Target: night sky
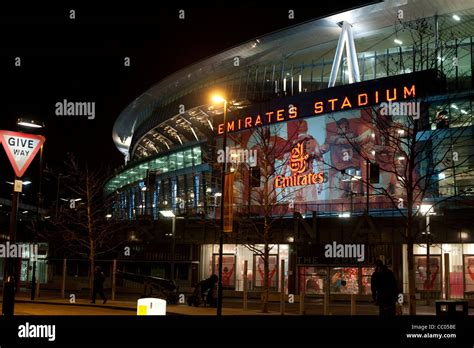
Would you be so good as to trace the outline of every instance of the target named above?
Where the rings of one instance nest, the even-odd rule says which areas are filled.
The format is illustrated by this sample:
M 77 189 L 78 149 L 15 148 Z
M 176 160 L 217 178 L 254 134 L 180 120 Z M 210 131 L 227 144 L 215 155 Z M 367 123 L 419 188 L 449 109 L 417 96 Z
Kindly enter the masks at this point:
M 1 80 L 0 129 L 16 130 L 16 118 L 26 115 L 45 122 L 46 126 L 42 134 L 46 136 L 44 159 L 49 167 L 58 167 L 69 151 L 92 165 L 102 164 L 114 168 L 123 163 L 122 156 L 114 146 L 111 135 L 114 122 L 121 111 L 135 98 L 166 76 L 194 62 L 261 35 L 328 14 L 341 11 L 370 1 L 353 1 L 349 4 L 341 2 L 315 2 L 316 8 L 300 8 L 295 5 L 283 8 L 276 8 L 271 5 L 235 2 L 240 8 L 194 8 L 176 3 L 176 8 L 162 8 L 147 5 L 138 6 L 133 2 L 116 2 L 107 8 L 89 7 L 82 5 L 45 5 L 41 2 L 33 7 L 22 4 L 13 7 L 0 5 L 0 76 Z M 86 117 L 56 116 L 54 104 L 64 99 L 71 101 L 94 101 L 96 105 L 96 118 L 88 121 Z M 13 178 L 13 172 L 2 148 L 0 156 L 0 196 L 8 199 L 11 186 L 4 183 Z M 37 177 L 38 164 L 36 158 L 23 178 L 33 180 Z M 186 19 L 181 21 L 178 17 L 179 8 L 186 10 Z M 124 56 L 131 57 L 131 67 L 123 67 Z M 76 10 L 76 20 L 69 19 L 69 9 Z M 295 10 L 295 20 L 288 19 L 288 9 Z M 21 57 L 21 67 L 14 67 L 16 56 Z

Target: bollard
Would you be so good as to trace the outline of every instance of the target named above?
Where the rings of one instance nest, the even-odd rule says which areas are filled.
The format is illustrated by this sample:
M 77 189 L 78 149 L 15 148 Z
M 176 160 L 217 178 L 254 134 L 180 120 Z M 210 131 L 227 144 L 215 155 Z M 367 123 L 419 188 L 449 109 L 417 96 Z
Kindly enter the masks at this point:
M 305 295 L 304 291 L 300 291 L 300 297 L 299 310 L 299 314 L 301 315 L 305 315 Z
M 351 315 L 356 315 L 356 296 L 355 294 L 351 294 L 350 296 L 351 302 Z
M 324 310 L 323 314 L 326 315 L 330 314 L 329 313 L 329 295 L 330 294 L 326 293 L 324 295 Z
M 285 309 L 285 264 L 284 260 L 281 260 L 281 270 L 280 275 L 281 279 L 280 290 L 281 294 L 280 295 L 280 314 L 283 315 L 284 315 Z
M 444 271 L 445 293 L 445 299 L 448 300 L 449 300 L 450 294 L 450 288 L 449 290 L 450 284 L 449 285 L 450 279 L 450 270 L 449 272 L 450 266 L 449 253 L 445 253 L 444 256 Z
M 247 276 L 248 270 L 248 262 L 246 259 L 244 262 L 244 271 L 243 278 L 244 282 L 243 287 L 243 310 L 246 311 L 248 306 L 247 300 L 248 298 L 248 274 Z
M 36 298 L 40 298 L 40 283 L 39 278 L 36 282 L 36 286 L 35 284 L 36 288 L 35 290 L 36 296 Z
M 115 259 L 113 260 L 112 273 L 112 289 L 111 300 L 113 301 L 115 300 L 116 282 L 117 263 L 117 260 Z

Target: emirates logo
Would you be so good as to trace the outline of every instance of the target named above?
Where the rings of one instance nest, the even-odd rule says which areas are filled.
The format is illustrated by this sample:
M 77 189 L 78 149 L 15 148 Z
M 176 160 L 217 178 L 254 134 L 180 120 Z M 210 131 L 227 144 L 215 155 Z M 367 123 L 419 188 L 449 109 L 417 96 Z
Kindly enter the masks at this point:
M 309 157 L 309 155 L 308 154 L 304 152 L 304 146 L 303 142 L 299 142 L 291 151 L 290 160 L 290 170 L 291 170 L 293 174 L 299 174 L 304 173 L 307 169 L 307 161 Z
M 291 176 L 276 175 L 275 180 L 275 188 L 282 188 L 296 186 L 302 186 L 318 184 L 322 184 L 324 181 L 324 176 L 323 172 L 316 173 L 308 172 L 309 165 L 308 164 L 309 154 L 305 153 L 304 148 L 304 142 L 299 142 L 291 151 L 289 161 L 289 167 L 291 171 Z

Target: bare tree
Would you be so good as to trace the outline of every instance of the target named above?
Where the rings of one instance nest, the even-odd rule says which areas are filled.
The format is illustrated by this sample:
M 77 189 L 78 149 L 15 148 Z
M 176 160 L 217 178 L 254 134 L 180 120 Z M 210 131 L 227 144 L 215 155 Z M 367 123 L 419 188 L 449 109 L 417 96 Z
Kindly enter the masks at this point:
M 63 192 L 67 197 L 60 197 L 66 201 L 66 205 L 51 222 L 54 226 L 55 232 L 60 235 L 64 244 L 63 247 L 68 250 L 70 254 L 87 257 L 89 265 L 89 283 L 91 291 L 96 259 L 99 255 L 113 251 L 123 244 L 124 238 L 119 238 L 128 225 L 122 221 L 118 222 L 111 217 L 113 200 L 113 196 L 105 196 L 103 189 L 107 178 L 107 172 L 100 168 L 90 169 L 87 163 L 82 164 L 71 155 L 65 163 L 64 178 L 62 182 Z
M 256 167 L 245 170 L 236 170 L 236 182 L 241 183 L 235 186 L 234 190 L 241 198 L 242 204 L 239 210 L 238 221 L 239 227 L 251 230 L 257 241 L 262 241 L 262 247 L 245 240 L 244 245 L 257 256 L 256 260 L 257 264 L 260 258 L 263 262 L 262 307 L 262 312 L 267 313 L 270 284 L 270 259 L 274 241 L 273 226 L 281 220 L 291 210 L 300 187 L 284 187 L 277 182 L 279 174 L 290 173 L 291 151 L 294 145 L 292 140 L 280 135 L 284 126 L 278 125 L 255 128 L 251 134 L 249 141 L 250 150 L 256 150 Z M 241 140 L 237 136 L 232 140 L 238 144 Z M 301 172 L 307 171 L 307 167 L 301 168 Z M 301 143 L 300 147 L 302 152 L 305 145 Z M 252 170 L 256 171 L 258 175 L 252 175 Z M 248 181 L 245 177 L 244 173 L 248 175 Z M 277 264 L 274 269 L 279 269 Z

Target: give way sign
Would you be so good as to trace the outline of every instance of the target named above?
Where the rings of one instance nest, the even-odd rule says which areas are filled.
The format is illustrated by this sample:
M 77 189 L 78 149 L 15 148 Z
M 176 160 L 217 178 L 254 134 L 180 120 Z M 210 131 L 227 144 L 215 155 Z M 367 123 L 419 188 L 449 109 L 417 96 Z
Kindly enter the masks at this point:
M 46 139 L 43 136 L 23 133 L 0 130 L 0 142 L 2 142 L 3 146 L 10 161 L 17 177 L 22 177 L 25 172 Z

